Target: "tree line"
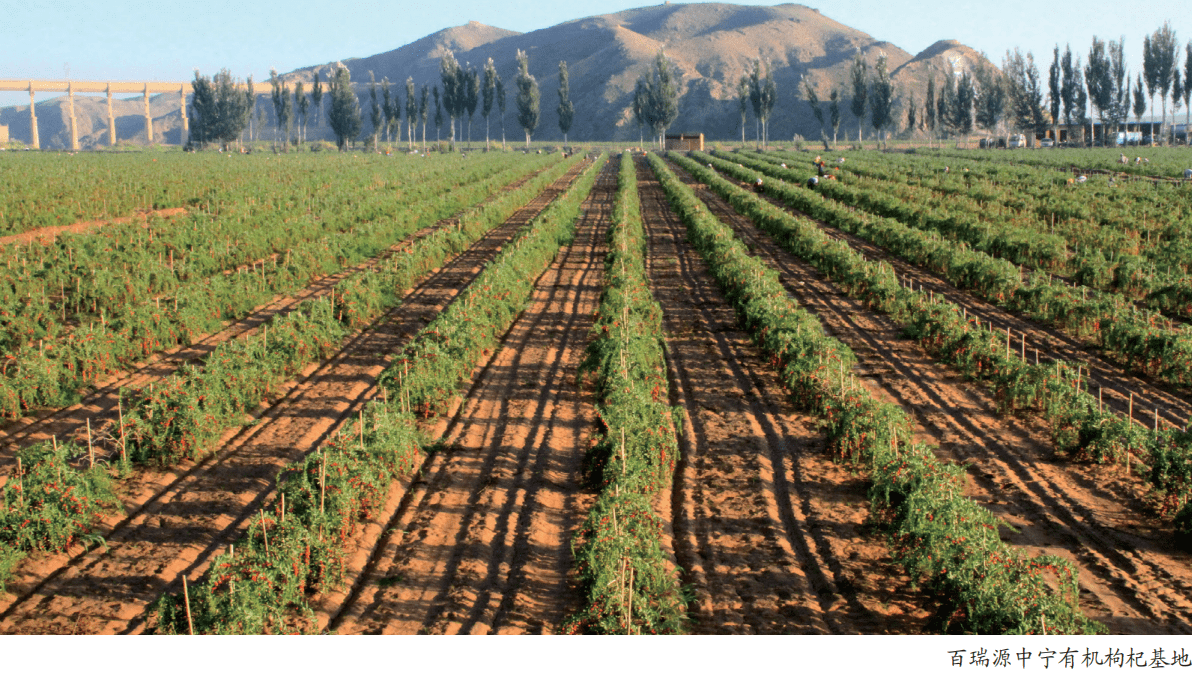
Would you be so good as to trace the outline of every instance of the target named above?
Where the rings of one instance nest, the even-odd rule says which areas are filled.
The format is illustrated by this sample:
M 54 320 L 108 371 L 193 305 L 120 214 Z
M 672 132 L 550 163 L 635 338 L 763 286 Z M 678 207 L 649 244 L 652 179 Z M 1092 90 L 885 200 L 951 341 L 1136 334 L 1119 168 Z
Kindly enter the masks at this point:
M 967 71 L 957 71 L 950 65 L 929 71 L 924 101 L 918 102 L 913 91 L 905 105 L 905 131 L 926 131 L 930 137 L 969 136 L 976 126 L 993 132 L 1003 125 L 1029 133 L 1030 138 L 1051 131 L 1052 139 L 1059 139 L 1059 126 L 1090 126 L 1093 112 L 1101 126 L 1101 143 L 1113 144 L 1105 135 L 1129 120 L 1131 112 L 1139 123 L 1148 108 L 1153 111 L 1156 94 L 1161 104 L 1160 126 L 1174 139 L 1174 129 L 1166 127 L 1167 104 L 1170 99 L 1174 116 L 1183 105 L 1186 125 L 1192 115 L 1189 99 L 1192 91 L 1192 40 L 1186 45 L 1182 70 L 1176 34 L 1167 22 L 1152 34 L 1144 37 L 1143 62 L 1138 73 L 1129 73 L 1124 58 L 1125 38 L 1106 41 L 1094 36 L 1085 63 L 1067 45 L 1062 53 L 1056 44 L 1045 83 L 1032 52 L 1007 51 L 999 71 L 980 60 Z M 858 52 L 850 70 L 851 110 L 858 120 L 858 139 L 862 138 L 866 111 L 879 138 L 885 129 L 898 126 L 892 106 L 893 95 L 884 55 L 878 58 L 872 77 L 867 76 L 867 64 Z M 827 145 L 829 127 L 835 145 L 840 124 L 841 85 L 832 89 L 827 107 L 828 123 L 814 83 L 803 81 L 802 93 L 820 127 L 821 137 Z M 746 110 L 743 97 L 740 109 L 743 129 Z
M 450 49 L 441 58 L 439 83 L 424 83 L 419 90 L 412 76 L 405 80 L 404 126 L 401 90 L 395 91 L 387 77 L 378 84 L 372 71 L 368 72 L 370 143 L 376 149 L 381 142 L 400 142 L 404 129 L 409 149 L 413 149 L 420 124 L 422 146 L 426 145 L 427 120 L 433 120 L 437 143 L 441 141 L 442 123 L 448 122 L 448 146 L 455 150 L 457 121 L 470 144 L 472 120 L 478 110 L 485 123 L 485 147 L 490 148 L 490 118 L 494 109 L 499 113 L 502 147 L 505 143 L 506 89 L 491 56 L 480 71 L 468 63 L 462 67 Z M 254 119 L 263 127 L 265 108 L 258 107 L 251 76 L 243 83 L 233 78 L 227 68 L 208 78 L 196 70 L 188 112 L 190 131 L 189 148 L 200 148 L 216 143 L 223 149 L 248 133 L 249 142 L 254 139 Z M 310 117 L 317 127 L 323 114 L 324 89 L 319 72 L 315 73 L 309 96 L 302 81 L 295 84 L 293 91 L 272 69 L 270 77 L 276 143 L 284 152 L 292 143 L 303 144 Z M 365 123 L 359 97 L 354 90 L 349 69 L 340 65 L 325 85 L 329 105 L 327 120 L 341 152 L 360 138 Z M 517 120 L 525 134 L 527 149 L 540 121 L 540 96 L 537 81 L 529 72 L 528 55 L 518 49 L 516 88 Z M 565 140 L 574 120 L 575 108 L 570 98 L 567 62 L 559 62 L 558 123 Z

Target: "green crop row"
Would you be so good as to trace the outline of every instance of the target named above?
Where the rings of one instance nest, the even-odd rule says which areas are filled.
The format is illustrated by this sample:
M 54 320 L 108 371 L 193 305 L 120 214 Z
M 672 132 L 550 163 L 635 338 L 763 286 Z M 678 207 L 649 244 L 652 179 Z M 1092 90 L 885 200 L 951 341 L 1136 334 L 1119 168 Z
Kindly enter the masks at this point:
M 682 413 L 670 407 L 661 311 L 650 292 L 645 269 L 645 245 L 633 154 L 621 154 L 617 191 L 609 230 L 603 292 L 579 379 L 594 376 L 601 438 L 586 454 L 587 476 L 601 492 L 572 543 L 585 606 L 565 623 L 564 630 L 573 633 L 632 634 L 681 633 L 685 625 L 684 603 L 676 575 L 662 546 L 662 521 L 652 509 L 653 496 L 669 487 L 679 455 L 676 425 Z
M 357 426 L 348 423 L 320 450 L 292 464 L 278 475 L 278 500 L 251 521 L 247 534 L 227 553 L 216 557 L 205 575 L 180 593 L 163 595 L 157 604 L 153 629 L 158 633 L 260 634 L 319 631 L 308 597 L 343 583 L 350 540 L 360 523 L 376 519 L 393 481 L 412 472 L 422 459 L 427 444 L 409 399 L 402 397 L 367 403 Z M 482 357 L 489 355 L 529 300 L 535 280 L 571 236 L 580 205 L 595 181 L 596 173 L 591 169 L 537 218 L 482 273 L 461 296 L 420 333 L 383 374 L 379 382 L 390 394 L 404 393 L 404 383 L 435 384 L 437 391 L 453 394 Z M 449 357 L 424 353 L 427 342 L 440 346 Z
M 222 203 L 216 212 L 195 212 L 169 223 L 156 219 L 145 225 L 112 225 L 90 233 L 62 235 L 52 243 L 9 248 L 3 253 L 9 256 L 0 291 L 0 347 L 8 351 L 27 343 L 55 340 L 59 334 L 94 323 L 125 325 L 127 310 L 151 304 L 197 303 L 196 292 L 235 269 L 250 270 L 253 277 L 260 263 L 264 279 L 267 264 L 286 264 L 319 243 L 325 267 L 340 261 L 359 261 L 382 251 L 420 213 L 440 207 L 451 187 L 474 186 L 519 166 L 540 166 L 543 160 L 508 162 L 494 156 L 484 160 L 408 166 L 368 185 L 350 174 L 337 180 L 332 190 L 329 177 L 311 177 L 278 191 L 292 196 L 276 209 L 271 201 L 244 194 L 239 201 Z M 300 188 L 310 192 L 310 197 L 296 192 Z
M 328 358 L 351 328 L 364 327 L 401 301 L 403 290 L 454 254 L 461 252 L 572 166 L 575 161 L 560 164 L 507 195 L 474 217 L 465 217 L 460 229 L 444 228 L 418 240 L 392 258 L 383 268 L 358 273 L 339 283 L 332 297 L 306 303 L 282 318 L 274 317 L 261 334 L 221 344 L 200 367 L 187 366 L 174 376 L 137 394 L 124 432 L 134 460 L 167 464 L 204 455 L 225 429 L 244 417 L 274 388 L 300 371 L 309 361 Z
M 226 429 L 244 419 L 271 391 L 312 361 L 328 357 L 351 328 L 360 328 L 400 301 L 402 290 L 505 219 L 548 184 L 561 177 L 576 161 L 560 164 L 489 203 L 465 213 L 459 229 L 440 229 L 413 243 L 407 250 L 390 259 L 382 273 L 362 272 L 340 283 L 332 296 L 305 302 L 294 312 L 271 319 L 259 335 L 221 344 L 201 366 L 185 366 L 177 375 L 132 395 L 130 407 L 111 436 L 126 462 L 168 464 L 205 455 Z M 352 306 L 353 294 L 363 280 L 386 291 L 380 297 L 382 304 Z M 14 519 L 34 521 L 35 512 L 69 513 L 69 506 L 50 503 L 46 509 L 31 506 L 10 512 Z M 17 554 L 17 542 L 1 540 L 0 562 L 6 562 L 5 554 Z M 91 522 L 80 520 L 77 531 L 86 531 Z M 19 455 L 39 455 L 37 445 Z M 60 551 L 47 545 L 42 551 Z
M 971 246 L 1018 263 L 1039 267 L 1053 274 L 1072 277 L 1077 283 L 1101 290 L 1120 292 L 1163 312 L 1187 318 L 1192 317 L 1192 280 L 1187 276 L 1188 262 L 1192 260 L 1192 233 L 1187 226 L 1192 215 L 1192 202 L 1165 186 L 1163 201 L 1150 186 L 1133 190 L 1139 201 L 1129 199 L 1130 187 L 1115 187 L 1099 200 L 1095 187 L 1044 184 L 1048 193 L 1041 197 L 1025 196 L 1036 184 L 1015 184 L 997 191 L 979 185 L 965 189 L 964 171 L 946 174 L 941 172 L 905 174 L 851 159 L 837 177 L 853 191 L 839 187 L 825 187 L 834 197 L 863 209 L 968 242 Z M 764 161 L 793 160 L 789 153 L 749 154 Z M 957 177 L 946 184 L 939 177 Z M 1149 233 L 1145 241 L 1139 235 L 1144 229 Z
M 215 276 L 188 283 L 165 306 L 148 298 L 124 305 L 122 314 L 109 322 L 92 322 L 66 337 L 46 343 L 25 343 L 5 356 L 6 361 L 0 371 L 0 415 L 14 418 L 29 409 L 41 406 L 61 406 L 76 400 L 79 390 L 137 360 L 219 328 L 225 321 L 240 318 L 278 293 L 308 284 L 311 279 L 360 261 L 413 232 L 480 199 L 521 175 L 527 170 L 522 165 L 504 172 L 483 172 L 477 177 L 468 176 L 470 183 L 447 190 L 451 183 L 434 187 L 424 199 L 348 238 L 321 238 L 308 241 L 288 251 L 279 262 L 226 276 Z
M 1192 511 L 1185 502 L 1192 489 L 1192 436 L 1178 429 L 1145 430 L 1126 417 L 1103 410 L 1083 378 L 1085 370 L 1054 363 L 1033 365 L 1011 351 L 1007 341 L 956 306 L 903 287 L 891 268 L 865 261 L 842 240 L 824 244 L 825 235 L 811 220 L 790 214 L 727 181 L 692 160 L 676 160 L 750 218 L 782 246 L 837 281 L 850 294 L 891 315 L 932 354 L 956 367 L 968 378 L 987 383 L 1001 408 L 1010 411 L 1033 407 L 1048 421 L 1057 450 L 1088 461 L 1124 463 L 1133 458 L 1151 465 L 1145 472 L 1164 516 L 1174 515 L 1177 533 L 1192 536 Z M 983 254 L 964 251 L 945 241 L 926 239 L 916 231 L 891 220 L 851 223 L 857 233 L 915 262 L 924 251 L 934 254 L 922 260 L 945 263 L 940 267 L 959 282 L 986 295 L 999 277 L 983 273 L 998 267 Z M 823 218 L 827 217 L 847 230 L 856 213 L 837 207 L 832 214 L 818 211 L 832 209 L 830 203 L 816 198 L 805 204 L 797 195 L 803 188 L 772 181 L 766 191 Z M 722 161 L 719 168 L 729 173 L 737 167 Z
M 781 379 L 797 404 L 823 418 L 832 451 L 870 475 L 872 514 L 888 532 L 895 556 L 914 578 L 943 600 L 945 630 L 984 633 L 1085 633 L 1099 629 L 1078 610 L 1077 568 L 1066 560 L 1050 556 L 1031 557 L 1001 542 L 997 528 L 1005 523 L 964 495 L 964 468 L 940 462 L 926 445 L 912 443 L 913 422 L 903 410 L 875 399 L 863 388 L 850 388 L 846 377 L 856 360 L 841 342 L 826 336 L 816 318 L 793 302 L 774 271 L 749 254 L 745 245 L 698 200 L 691 189 L 677 179 L 660 158 L 650 159 L 675 209 L 687 224 L 689 238 L 707 262 L 757 344 L 772 357 Z M 893 274 L 863 260 L 845 244 L 830 239 L 808 222 L 784 238 L 806 250 L 810 261 L 835 278 L 847 277 L 862 286 L 861 275 L 867 271 L 885 280 L 865 282 L 867 290 L 877 286 L 908 307 L 928 304 L 900 286 Z
M 1090 294 L 1038 274 L 1024 281 L 1017 269 L 1006 261 L 929 234 L 892 219 L 876 217 L 850 207 L 850 200 L 824 200 L 824 196 L 839 198 L 853 191 L 827 180 L 813 191 L 795 183 L 782 182 L 780 176 L 798 181 L 802 174 L 765 163 L 752 163 L 773 178 L 766 191 L 786 202 L 789 206 L 846 231 L 857 234 L 913 262 L 939 272 L 957 287 L 973 290 L 988 301 L 1012 311 L 1022 312 L 1038 321 L 1058 327 L 1093 342 L 1141 372 L 1178 387 L 1192 387 L 1192 332 L 1185 326 L 1173 327 L 1168 320 L 1157 314 L 1141 311 L 1120 294 L 1095 292 Z M 751 179 L 755 173 L 745 171 L 735 163 L 696 153 L 695 157 L 741 179 Z

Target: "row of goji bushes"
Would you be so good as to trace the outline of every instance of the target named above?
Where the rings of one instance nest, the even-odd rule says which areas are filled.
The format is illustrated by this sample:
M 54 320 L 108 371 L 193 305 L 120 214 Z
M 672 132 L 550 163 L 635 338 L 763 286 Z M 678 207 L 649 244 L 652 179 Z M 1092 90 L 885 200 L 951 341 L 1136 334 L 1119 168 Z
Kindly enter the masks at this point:
M 1007 349 L 1004 338 L 941 297 L 938 301 L 903 287 L 892 270 L 879 263 L 866 262 L 841 240 L 824 245 L 825 234 L 809 219 L 793 216 L 727 181 L 693 161 L 677 160 L 748 216 L 782 246 L 812 264 L 842 285 L 846 292 L 893 316 L 934 355 L 958 368 L 966 377 L 987 383 L 1000 406 L 1007 411 L 1030 408 L 1039 411 L 1049 423 L 1056 448 L 1084 461 L 1125 463 L 1130 458 L 1151 466 L 1145 471 L 1163 515 L 1174 516 L 1178 533 L 1192 537 L 1192 510 L 1186 508 L 1186 498 L 1192 491 L 1192 436 L 1175 428 L 1145 429 L 1122 415 L 1103 410 L 1083 377 L 1088 371 L 1054 363 L 1032 365 Z M 988 255 L 967 253 L 946 241 L 924 240 L 907 227 L 891 220 L 870 220 L 854 231 L 913 261 L 933 262 L 959 283 L 988 295 L 972 267 L 968 278 L 942 263 L 965 258 L 988 259 Z M 829 215 L 830 204 L 815 198 L 790 205 L 806 207 L 851 232 L 855 213 L 839 209 Z M 766 190 L 785 199 L 803 189 L 774 181 Z M 922 257 L 906 243 L 926 243 L 936 254 Z M 720 164 L 728 172 L 735 166 Z
M 766 190 L 799 211 L 869 240 L 899 256 L 938 272 L 959 288 L 972 290 L 989 302 L 1065 330 L 1093 342 L 1141 372 L 1179 387 L 1192 388 L 1192 331 L 1183 326 L 1172 328 L 1161 315 L 1141 311 L 1120 294 L 1094 291 L 1086 297 L 1079 290 L 1039 274 L 1024 279 L 1011 263 L 925 232 L 892 219 L 876 217 L 824 197 L 838 195 L 839 184 L 823 181 L 815 192 L 796 183 L 782 182 L 781 177 L 796 180 L 804 174 L 737 156 L 773 177 Z M 694 156 L 735 177 L 750 177 L 737 164 L 700 154 Z
M 383 268 L 358 273 L 339 283 L 331 297 L 304 303 L 292 313 L 270 319 L 263 333 L 221 344 L 199 368 L 189 366 L 161 383 L 156 383 L 133 398 L 136 403 L 124 426 L 130 450 L 137 461 L 171 464 L 205 454 L 223 431 L 256 407 L 265 396 L 312 361 L 328 358 L 351 329 L 363 327 L 400 302 L 404 290 L 420 277 L 439 266 L 453 254 L 460 252 L 575 164 L 562 163 L 463 220 L 459 228 L 444 227 L 415 242 L 389 260 Z
M 852 156 L 838 178 L 848 188 L 828 187 L 830 193 L 841 191 L 849 195 L 837 197 L 869 211 L 969 242 L 971 246 L 1018 263 L 1041 267 L 1053 274 L 1072 277 L 1076 283 L 1100 290 L 1117 291 L 1163 312 L 1187 318 L 1192 316 L 1192 281 L 1185 273 L 1192 256 L 1192 232 L 1185 225 L 1188 209 L 1173 188 L 1163 187 L 1163 201 L 1148 184 L 1115 187 L 1102 197 L 1094 186 L 1055 186 L 1036 177 L 1012 183 L 998 189 L 979 181 L 974 188 L 967 168 L 957 173 L 896 172 L 885 163 L 865 163 Z M 794 160 L 793 155 L 773 152 L 754 157 L 766 160 Z M 1140 214 L 1149 211 L 1146 227 L 1141 224 Z M 1032 190 L 1045 192 L 1041 197 L 1028 195 Z M 1145 240 L 1139 236 L 1144 227 L 1149 231 Z
M 176 375 L 132 395 L 130 407 L 112 435 L 115 443 L 135 463 L 169 464 L 205 455 L 226 429 L 238 423 L 279 385 L 312 361 L 328 358 L 351 328 L 363 326 L 400 301 L 400 291 L 506 218 L 548 184 L 562 176 L 573 163 L 562 163 L 486 204 L 465 212 L 459 228 L 442 228 L 416 241 L 385 264 L 385 276 L 363 271 L 340 283 L 333 295 L 304 303 L 294 312 L 270 320 L 259 334 L 220 345 L 201 366 L 186 366 Z M 43 487 L 45 479 L 32 476 L 23 483 L 30 491 L 48 497 L 41 505 L 22 504 L 7 511 L 5 515 L 26 525 L 48 515 L 77 515 L 66 498 L 59 498 Z M 382 297 L 385 305 L 352 308 L 350 291 L 363 279 L 391 291 Z M 0 532 L 0 570 L 9 570 L 29 550 Z M 96 518 L 89 514 L 77 521 L 76 535 L 88 531 Z M 63 546 L 48 543 L 36 545 L 35 551 L 62 551 Z M 18 454 L 42 459 L 41 446 L 35 446 Z M 74 448 L 64 447 L 60 455 L 68 455 Z
M 586 473 L 601 493 L 575 538 L 574 550 L 585 606 L 563 626 L 570 633 L 682 633 L 685 608 L 677 578 L 662 546 L 663 524 L 652 508 L 652 498 L 669 487 L 679 455 L 676 422 L 682 416 L 669 405 L 661 309 L 650 294 L 645 268 L 645 242 L 632 153 L 621 156 L 617 190 L 609 232 L 603 291 L 593 333 L 579 376 L 594 375 L 601 439 L 586 453 Z
M 409 475 L 420 462 L 428 444 L 418 424 L 418 418 L 410 400 L 395 397 L 366 404 L 358 424 L 349 421 L 324 448 L 287 467 L 279 476 L 277 501 L 252 520 L 247 534 L 236 543 L 234 550 L 215 558 L 206 574 L 182 593 L 166 594 L 158 601 L 153 628 L 157 633 L 216 633 L 260 634 L 319 631 L 309 597 L 343 584 L 350 545 L 360 523 L 376 519 L 394 479 Z M 453 394 L 478 361 L 491 353 L 530 297 L 535 279 L 548 266 L 563 243 L 568 242 L 581 203 L 596 178 L 591 169 L 498 255 L 474 283 L 413 340 L 378 381 L 393 395 L 400 393 L 403 379 L 426 386 L 437 383 L 437 391 Z M 450 354 L 450 360 L 420 351 L 428 346 L 424 336 Z
M 92 320 L 65 336 L 44 342 L 27 341 L 9 353 L 0 374 L 0 415 L 14 418 L 32 407 L 66 405 L 77 399 L 79 390 L 137 360 L 192 339 L 196 335 L 217 330 L 225 321 L 242 317 L 278 293 L 306 285 L 310 280 L 370 257 L 397 240 L 484 197 L 542 162 L 502 170 L 490 162 L 459 178 L 440 178 L 441 182 L 420 190 L 419 198 L 391 216 L 359 224 L 337 236 L 308 237 L 270 265 L 264 263 L 230 275 L 216 275 L 185 282 L 163 303 L 143 294 L 124 302 L 121 314 Z
M 895 555 L 912 576 L 945 602 L 945 630 L 984 633 L 1082 633 L 1099 629 L 1079 611 L 1076 567 L 1066 560 L 1051 556 L 1031 557 L 999 540 L 998 527 L 1004 523 L 964 495 L 965 475 L 962 467 L 940 462 L 927 446 L 910 442 L 914 426 L 909 415 L 894 405 L 879 402 L 863 388 L 849 388 L 845 376 L 856 361 L 847 347 L 824 334 L 816 318 L 792 302 L 776 272 L 748 253 L 746 246 L 699 201 L 692 190 L 677 179 L 661 159 L 651 155 L 651 162 L 678 213 L 687 225 L 689 238 L 705 259 L 755 341 L 772 357 L 780 376 L 797 404 L 824 419 L 832 451 L 871 475 L 872 514 L 889 533 Z M 837 262 L 821 270 L 846 272 L 880 269 L 808 224 L 809 228 L 790 234 L 820 260 Z M 903 290 L 891 273 L 882 284 L 908 304 L 916 293 Z

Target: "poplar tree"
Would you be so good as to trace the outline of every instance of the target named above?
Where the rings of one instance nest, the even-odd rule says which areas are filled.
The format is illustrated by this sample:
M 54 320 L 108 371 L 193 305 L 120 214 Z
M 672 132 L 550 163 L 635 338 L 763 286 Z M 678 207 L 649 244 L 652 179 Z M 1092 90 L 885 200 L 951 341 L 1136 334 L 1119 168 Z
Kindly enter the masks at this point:
M 322 104 L 323 96 L 323 86 L 318 72 L 316 70 L 312 87 L 311 98 L 314 110 L 315 126 L 321 125 Z
M 643 110 L 645 117 L 661 147 L 665 131 L 677 119 L 678 109 L 678 92 L 674 80 L 673 66 L 661 48 L 655 57 L 652 69 L 646 83 L 646 101 Z
M 422 134 L 421 136 L 422 146 L 425 150 L 426 142 L 426 125 L 428 117 L 429 107 L 429 99 L 430 93 L 429 85 L 424 84 L 420 91 L 418 107 L 418 114 L 422 128 Z
M 634 118 L 639 128 L 639 147 L 644 147 L 644 136 L 643 129 L 646 122 L 646 109 L 649 105 L 648 98 L 648 82 L 645 75 L 640 75 L 636 82 L 632 105 Z
M 467 114 L 467 119 L 468 125 L 466 138 L 470 149 L 471 142 L 471 123 L 479 102 L 480 88 L 480 79 L 479 74 L 473 66 L 464 73 L 463 107 Z
M 538 125 L 539 121 L 539 110 L 540 98 L 538 86 L 535 78 L 528 71 L 528 57 L 524 51 L 518 50 L 516 56 L 519 71 L 517 80 L 518 92 L 516 100 L 518 111 L 518 121 L 526 136 L 526 148 L 529 149 L 532 134 Z
M 918 122 L 916 113 L 917 105 L 915 98 L 914 92 L 910 93 L 907 114 L 907 125 L 906 129 L 909 134 L 913 136 L 914 132 L 916 131 Z
M 330 99 L 330 108 L 329 121 L 337 140 L 337 146 L 341 152 L 346 150 L 347 145 L 355 140 L 362 130 L 361 111 L 359 101 L 353 90 L 350 78 L 350 71 L 343 67 L 337 67 L 333 80 L 328 83 Z
M 934 76 L 934 72 L 929 71 L 927 85 L 925 100 L 925 107 L 924 111 L 925 117 L 924 121 L 929 134 L 929 138 L 934 139 L 935 133 L 937 127 L 936 106 L 936 89 Z
M 248 99 L 241 93 L 238 84 L 227 69 L 223 69 L 211 79 L 203 76 L 196 70 L 192 86 L 193 94 L 189 110 L 189 144 L 201 147 L 208 143 L 219 142 L 222 148 L 240 136 L 248 123 L 251 111 Z
M 454 124 L 456 117 L 462 109 L 464 88 L 463 82 L 463 74 L 459 64 L 451 50 L 447 50 L 440 60 L 440 76 L 442 87 L 442 108 L 446 112 L 450 126 L 449 135 L 449 146 L 450 150 L 455 150 L 455 131 Z M 438 121 L 439 115 L 437 110 L 436 119 Z
M 299 144 L 305 141 L 309 106 L 309 102 L 304 91 L 304 85 L 300 80 L 296 85 L 294 95 L 295 102 L 299 120 Z
M 1112 72 L 1110 60 L 1105 48 L 1105 42 L 1094 36 L 1088 57 L 1088 61 L 1084 71 L 1085 81 L 1090 102 L 1097 113 L 1102 126 L 1102 144 L 1107 142 L 1107 116 L 1112 108 L 1116 105 L 1116 94 L 1113 90 Z
M 1141 119 L 1145 112 L 1147 107 L 1142 74 L 1136 74 L 1136 85 L 1133 93 L 1134 97 L 1133 111 L 1135 115 L 1137 123 L 1139 127 L 1139 134 L 1141 134 Z
M 373 73 L 370 69 L 369 73 L 370 81 L 370 121 L 372 125 L 373 149 L 377 148 L 379 140 L 379 131 L 383 118 L 381 106 L 378 100 L 376 81 Z
M 965 137 L 966 141 L 971 132 L 973 123 L 973 117 L 972 113 L 975 96 L 975 90 L 971 73 L 964 72 L 957 81 L 956 98 L 953 110 L 953 126 L 957 133 Z
M 830 93 L 829 98 L 830 102 L 829 107 L 830 122 L 833 130 L 833 146 L 836 146 L 838 129 L 841 121 L 840 109 L 839 105 L 840 99 L 840 94 L 838 88 L 833 88 Z
M 1151 98 L 1151 109 L 1153 113 L 1153 102 L 1155 91 L 1159 92 L 1162 108 L 1160 129 L 1162 130 L 1166 120 L 1166 100 L 1172 84 L 1177 44 L 1175 33 L 1170 27 L 1167 21 L 1162 26 L 1144 40 L 1144 71 L 1148 92 Z M 1152 133 L 1152 145 L 1156 142 Z
M 893 90 L 887 66 L 887 58 L 885 54 L 880 54 L 875 65 L 874 76 L 871 87 L 871 121 L 881 143 L 882 140 L 881 131 L 892 122 L 892 106 Z
M 502 143 L 502 149 L 504 149 L 506 144 L 505 131 L 504 125 L 506 106 L 506 91 L 501 78 L 498 74 L 496 77 L 496 95 L 497 103 L 501 125 Z
M 975 106 L 975 116 L 977 124 L 988 131 L 994 131 L 1003 117 L 1006 106 L 1006 89 L 1003 77 L 984 62 L 978 62 L 974 69 L 974 75 L 977 87 Z
M 417 98 L 417 90 L 412 76 L 408 76 L 405 84 L 406 88 L 406 122 L 408 142 L 408 149 L 413 150 L 416 127 L 420 114 L 420 107 Z M 425 104 L 423 104 L 421 110 L 425 110 Z
M 437 143 L 441 141 L 441 136 L 440 132 L 443 119 L 443 113 L 441 103 L 441 96 L 437 85 L 432 89 L 435 105 L 435 111 L 434 122 L 436 130 L 436 141 Z
M 393 132 L 396 131 L 397 141 L 400 142 L 402 131 L 401 123 L 402 117 L 401 113 L 402 109 L 400 95 L 394 95 L 391 90 L 391 84 L 387 77 L 383 77 L 382 84 L 384 126 L 386 141 L 391 147 Z
M 760 134 L 759 143 L 764 146 L 768 140 L 768 120 L 777 99 L 776 85 L 773 79 L 772 69 L 766 63 L 763 76 L 763 63 L 759 59 L 754 61 L 754 66 L 750 76 L 750 96 L 754 111 L 760 126 Z
M 1061 114 L 1062 88 L 1060 53 L 1057 42 L 1053 50 L 1053 61 L 1049 69 L 1049 109 L 1052 120 L 1054 137 L 1057 144 L 1059 139 L 1058 126 Z
M 851 105 L 851 110 L 858 120 L 859 131 L 858 136 L 859 143 L 863 138 L 863 123 L 868 101 L 868 88 L 867 67 L 860 52 L 858 52 L 850 69 L 850 75 L 853 93 Z
M 497 75 L 493 59 L 489 57 L 484 67 L 484 76 L 482 90 L 482 114 L 486 123 L 486 150 L 490 149 L 490 115 L 495 102 L 495 97 L 496 81 Z
M 559 66 L 559 79 L 560 83 L 558 91 L 559 103 L 557 109 L 559 126 L 564 135 L 564 146 L 567 146 L 567 135 L 572 123 L 574 115 L 574 107 L 569 98 L 569 87 L 567 66 L 565 61 L 560 61 Z

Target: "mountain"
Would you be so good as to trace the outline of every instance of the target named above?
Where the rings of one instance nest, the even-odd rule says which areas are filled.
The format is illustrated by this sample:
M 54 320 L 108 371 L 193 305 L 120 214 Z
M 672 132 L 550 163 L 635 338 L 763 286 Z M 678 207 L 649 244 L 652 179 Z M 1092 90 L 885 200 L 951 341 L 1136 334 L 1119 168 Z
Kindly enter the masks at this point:
M 771 140 L 788 140 L 796 133 L 812 140 L 820 135 L 818 126 L 800 91 L 800 82 L 806 78 L 824 101 L 834 86 L 843 94 L 840 134 L 856 134 L 857 124 L 849 109 L 848 69 L 858 51 L 872 67 L 879 55 L 886 55 L 898 101 L 914 90 L 920 103 L 931 63 L 942 69 L 950 57 L 967 67 L 981 56 L 956 41 L 940 41 L 915 57 L 896 46 L 823 16 L 818 10 L 795 4 L 764 7 L 706 3 L 646 7 L 579 19 L 523 34 L 474 22 L 447 28 L 386 53 L 300 68 L 281 76 L 285 82 L 310 81 L 317 72 L 324 80 L 341 64 L 350 70 L 369 131 L 369 70 L 378 82 L 388 77 L 394 94 L 405 104 L 405 80 L 412 76 L 417 86 L 439 84 L 439 59 L 450 49 L 462 66 L 480 69 L 491 56 L 508 92 L 503 128 L 510 143 L 525 138 L 516 121 L 516 52 L 524 49 L 541 92 L 541 112 L 535 140 L 562 140 L 556 114 L 559 61 L 567 61 L 575 119 L 568 138 L 637 141 L 640 133 L 632 118 L 631 103 L 635 80 L 650 67 L 659 48 L 674 62 L 680 95 L 679 116 L 669 131 L 700 131 L 712 139 L 739 139 L 742 133 L 735 86 L 759 58 L 772 70 L 779 94 L 769 124 Z M 64 146 L 62 99 L 38 104 L 42 146 Z M 164 127 L 167 142 L 177 142 L 178 102 L 165 94 L 154 104 L 155 136 Z M 97 115 L 76 96 L 81 137 L 100 144 L 106 127 L 102 104 Z M 0 124 L 9 124 L 13 139 L 28 139 L 27 107 L 0 109 Z M 123 141 L 144 128 L 139 107 L 124 114 L 130 131 L 117 130 Z M 484 140 L 484 122 L 479 106 L 471 124 L 472 140 Z M 326 123 L 308 131 L 309 138 L 331 138 Z M 501 138 L 501 122 L 496 111 L 492 112 L 491 136 Z M 754 137 L 754 117 L 750 107 L 745 137 Z M 427 139 L 435 139 L 432 110 L 427 130 Z M 268 96 L 258 101 L 273 116 Z

